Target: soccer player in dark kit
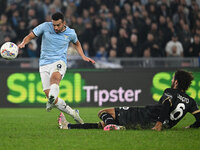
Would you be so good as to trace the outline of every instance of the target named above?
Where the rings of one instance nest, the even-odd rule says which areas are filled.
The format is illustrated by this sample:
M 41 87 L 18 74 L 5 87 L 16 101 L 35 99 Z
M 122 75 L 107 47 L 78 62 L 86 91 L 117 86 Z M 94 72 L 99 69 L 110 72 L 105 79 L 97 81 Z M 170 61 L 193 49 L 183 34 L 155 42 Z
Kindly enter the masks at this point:
M 163 129 L 169 129 L 176 125 L 185 115 L 188 111 L 195 116 L 196 121 L 192 124 L 185 128 L 196 128 L 200 127 L 200 110 L 199 110 L 196 102 L 191 97 L 186 94 L 186 90 L 188 89 L 191 84 L 193 77 L 192 73 L 182 70 L 178 70 L 173 77 L 172 81 L 171 88 L 167 88 L 160 99 L 158 104 L 153 105 L 149 105 L 142 107 L 135 106 L 131 107 L 123 107 L 109 108 L 101 110 L 98 114 L 99 117 L 102 121 L 98 123 L 73 124 L 70 124 L 66 119 L 63 113 L 61 113 L 58 119 L 59 128 L 62 129 L 103 129 L 106 131 L 112 130 L 133 129 L 150 129 L 160 131 Z

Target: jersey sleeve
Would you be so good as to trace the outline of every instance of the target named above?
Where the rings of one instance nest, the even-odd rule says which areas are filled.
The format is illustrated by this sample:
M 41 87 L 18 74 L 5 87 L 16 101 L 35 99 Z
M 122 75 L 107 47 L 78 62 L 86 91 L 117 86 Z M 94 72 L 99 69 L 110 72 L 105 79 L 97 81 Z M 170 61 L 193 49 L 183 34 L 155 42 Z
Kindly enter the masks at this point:
M 171 102 L 170 103 L 170 107 L 172 104 L 172 100 L 173 96 L 171 91 L 169 90 L 171 89 L 166 89 L 163 93 L 163 94 L 159 101 L 160 104 L 163 104 L 167 101 Z
M 46 28 L 46 23 L 43 23 L 34 28 L 32 32 L 38 37 L 39 36 L 44 33 L 44 29 Z
M 199 112 L 200 112 L 199 108 L 198 110 L 198 106 L 196 102 L 196 100 L 195 102 L 192 98 L 192 102 L 189 112 L 193 114 L 193 115 Z
M 78 40 L 77 35 L 74 29 L 72 29 L 73 31 L 73 33 L 71 37 L 71 41 L 72 43 L 76 43 Z
M 191 126 L 190 124 L 190 128 L 199 128 L 200 126 L 200 111 L 199 111 L 195 113 L 194 116 L 196 120 Z
M 193 114 L 196 120 L 191 126 L 190 124 L 190 128 L 199 128 L 200 126 L 200 109 L 199 111 L 198 106 L 196 102 L 196 100 L 195 102 L 192 98 L 192 104 L 190 109 L 189 112 Z

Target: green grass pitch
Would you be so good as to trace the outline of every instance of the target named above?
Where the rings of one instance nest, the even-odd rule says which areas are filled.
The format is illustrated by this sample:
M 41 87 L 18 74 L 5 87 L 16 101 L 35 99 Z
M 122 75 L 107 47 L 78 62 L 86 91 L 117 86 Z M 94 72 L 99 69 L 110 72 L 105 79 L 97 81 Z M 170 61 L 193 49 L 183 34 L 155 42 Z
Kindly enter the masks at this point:
M 172 129 L 159 132 L 148 130 L 136 130 L 114 131 L 109 131 L 111 132 L 95 129 L 97 130 L 77 130 L 62 130 L 58 129 L 57 124 L 57 117 L 59 113 L 58 109 L 54 109 L 50 112 L 46 112 L 45 108 L 0 108 L 0 150 L 69 150 L 130 150 L 196 150 L 200 150 L 200 129 L 183 129 L 184 126 L 191 124 L 194 120 L 193 116 L 189 114 L 176 126 Z M 98 111 L 102 108 L 79 108 L 81 117 L 83 118 L 85 122 L 98 122 L 99 120 L 97 116 Z M 70 117 L 66 115 L 67 118 L 70 122 L 75 123 Z

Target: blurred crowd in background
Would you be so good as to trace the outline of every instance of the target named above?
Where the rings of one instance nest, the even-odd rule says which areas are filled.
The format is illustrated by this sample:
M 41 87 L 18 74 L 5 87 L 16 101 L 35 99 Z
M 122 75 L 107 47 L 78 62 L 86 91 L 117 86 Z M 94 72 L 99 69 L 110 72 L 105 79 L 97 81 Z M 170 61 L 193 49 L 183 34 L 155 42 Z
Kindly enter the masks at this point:
M 200 57 L 200 0 L 0 0 L 0 46 L 7 41 L 11 41 L 17 44 L 35 27 L 41 23 L 47 21 L 51 21 L 51 15 L 60 10 L 65 16 L 66 22 L 68 26 L 75 29 L 79 40 L 82 44 L 83 49 L 86 56 L 101 58 L 130 57 Z M 40 48 L 41 38 L 34 39 L 25 48 L 20 50 L 20 57 L 39 57 L 40 53 Z M 78 55 L 71 44 L 68 51 L 71 55 Z

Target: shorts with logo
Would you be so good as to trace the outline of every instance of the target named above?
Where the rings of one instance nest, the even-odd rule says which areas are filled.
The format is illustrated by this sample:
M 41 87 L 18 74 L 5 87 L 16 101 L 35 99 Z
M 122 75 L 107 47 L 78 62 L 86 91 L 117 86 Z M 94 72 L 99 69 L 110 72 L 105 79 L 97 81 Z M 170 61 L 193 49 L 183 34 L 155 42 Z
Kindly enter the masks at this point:
M 57 61 L 51 64 L 46 65 L 42 66 L 39 67 L 39 70 L 42 83 L 43 88 L 43 92 L 45 90 L 50 89 L 50 78 L 53 72 L 59 72 L 61 75 L 63 79 L 64 76 L 67 68 L 65 62 L 60 60 L 61 61 Z
M 135 106 L 133 107 L 119 107 L 115 108 L 115 113 L 117 124 L 125 126 L 128 129 L 148 129 L 153 127 L 158 118 L 158 115 L 160 111 L 161 106 L 153 106 L 139 107 Z

